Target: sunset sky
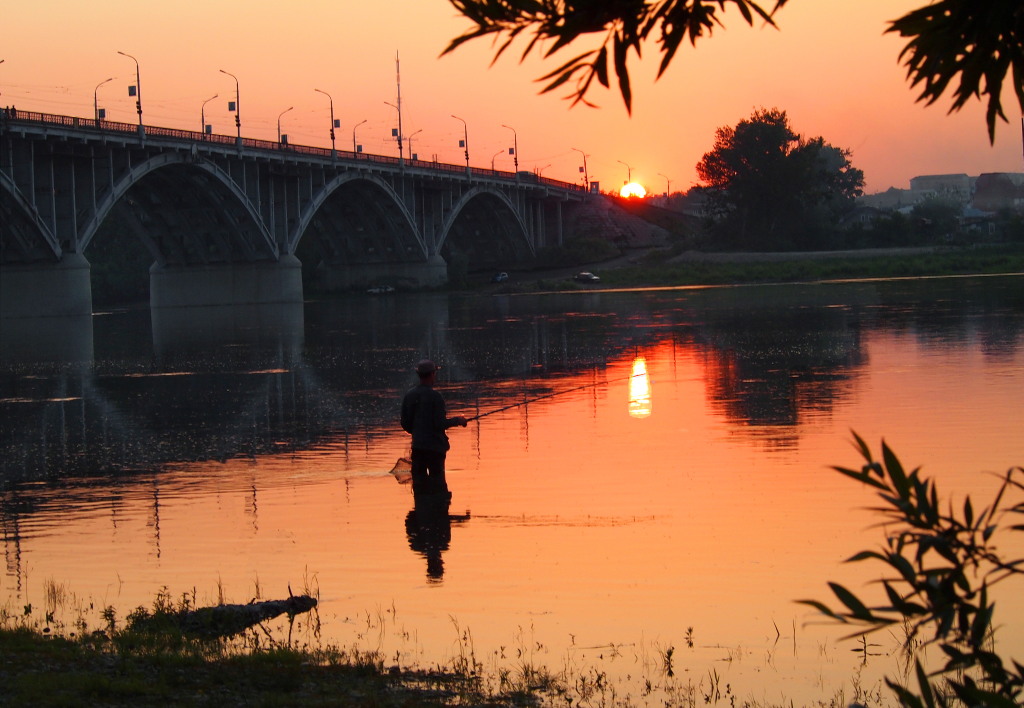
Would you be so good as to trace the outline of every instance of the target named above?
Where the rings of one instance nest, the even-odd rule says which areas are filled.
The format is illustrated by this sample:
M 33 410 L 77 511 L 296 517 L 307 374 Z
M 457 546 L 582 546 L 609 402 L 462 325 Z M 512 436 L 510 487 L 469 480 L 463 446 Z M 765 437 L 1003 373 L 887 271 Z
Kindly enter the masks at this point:
M 204 100 L 206 120 L 216 133 L 235 134 L 234 119 L 226 103 L 234 99 L 235 83 L 221 69 L 238 76 L 243 136 L 275 140 L 278 124 L 293 144 L 329 146 L 330 102 L 317 88 L 333 97 L 338 149 L 352 149 L 353 130 L 365 152 L 398 155 L 391 132 L 397 121 L 395 57 L 400 56 L 403 131 L 420 158 L 462 164 L 463 125 L 453 114 L 466 121 L 472 166 L 511 170 L 512 126 L 519 142 L 519 168 L 578 183 L 584 151 L 590 179 L 616 191 L 628 177 L 655 193 L 685 190 L 698 182 L 694 166 L 713 145 L 715 128 L 735 124 L 760 107 L 786 109 L 795 131 L 852 150 L 853 164 L 865 171 L 866 193 L 907 186 L 914 175 L 949 173 L 1024 172 L 1020 113 L 1007 83 L 1002 91 L 1010 123 L 998 123 L 996 145 L 989 144 L 980 101 L 951 116 L 947 97 L 930 108 L 918 103 L 898 59 L 903 40 L 884 33 L 887 23 L 925 0 L 793 0 L 776 17 L 780 28 L 747 27 L 735 11 L 725 14 L 726 29 L 681 50 L 664 77 L 654 80 L 660 58 L 653 44 L 646 48 L 642 63 L 631 62 L 635 104 L 630 118 L 617 92 L 599 88 L 587 96 L 601 108 L 571 107 L 563 91 L 541 96 L 535 79 L 590 46 L 575 44 L 545 64 L 533 57 L 520 64 L 515 47 L 492 66 L 493 51 L 488 40 L 477 40 L 442 58 L 446 44 L 469 26 L 446 0 L 297 0 L 287 3 L 247 0 L 178 0 L 172 3 L 129 2 L 125 0 L 41 0 L 5 4 L 0 32 L 0 103 L 24 110 L 92 117 L 94 94 L 110 120 L 132 122 L 138 119 L 127 87 L 135 82 L 135 63 L 117 51 L 134 56 L 140 65 L 144 121 L 150 125 L 199 131 Z

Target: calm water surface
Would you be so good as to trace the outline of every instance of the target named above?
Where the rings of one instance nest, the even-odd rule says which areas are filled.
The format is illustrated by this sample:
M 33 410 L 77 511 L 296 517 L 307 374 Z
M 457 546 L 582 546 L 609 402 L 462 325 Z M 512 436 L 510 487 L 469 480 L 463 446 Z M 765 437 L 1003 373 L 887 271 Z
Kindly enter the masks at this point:
M 941 493 L 989 500 L 999 474 L 1024 460 L 1024 276 L 778 286 L 509 296 L 367 296 L 290 308 L 151 316 L 148 310 L 97 314 L 72 353 L 53 344 L 61 337 L 6 334 L 0 374 L 0 506 L 5 564 L 0 579 L 0 607 L 20 616 L 26 604 L 45 608 L 47 588 L 63 588 L 74 616 L 113 606 L 121 617 L 165 588 L 174 596 L 195 592 L 200 603 L 285 598 L 289 588 L 319 593 L 319 624 L 307 625 L 305 639 L 381 651 L 388 663 L 434 665 L 471 654 L 491 671 L 534 663 L 604 687 L 602 697 L 654 705 L 686 696 L 802 704 L 881 692 L 880 676 L 900 673 L 899 636 L 878 633 L 866 662 L 854 643 L 793 600 L 828 599 L 830 579 L 869 595 L 881 569 L 842 561 L 883 538 L 869 511 L 872 495 L 829 469 L 832 464 L 859 465 L 849 434 L 854 429 L 875 446 L 884 437 L 905 462 L 939 478 Z M 426 355 L 444 364 L 439 383 L 453 414 L 484 416 L 450 432 L 449 476 L 455 519 L 437 529 L 416 525 L 410 491 L 388 474 L 409 443 L 396 424 L 399 398 L 413 382 L 412 365 Z M 1001 597 L 999 647 L 1024 657 L 1024 595 L 1016 587 Z M 673 648 L 671 677 L 662 657 Z

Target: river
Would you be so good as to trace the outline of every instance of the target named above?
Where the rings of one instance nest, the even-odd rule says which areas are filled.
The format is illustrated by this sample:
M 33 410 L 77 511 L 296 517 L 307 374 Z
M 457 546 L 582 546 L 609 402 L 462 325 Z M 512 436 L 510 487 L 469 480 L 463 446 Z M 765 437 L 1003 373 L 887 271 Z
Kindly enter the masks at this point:
M 0 580 L 0 607 L 10 621 L 26 612 L 71 631 L 102 626 L 101 611 L 109 607 L 118 619 L 162 593 L 202 604 L 279 598 L 310 591 L 321 599 L 314 618 L 301 618 L 292 638 L 381 653 L 388 665 L 446 666 L 469 658 L 494 675 L 540 665 L 567 678 L 576 704 L 682 705 L 735 699 L 765 705 L 889 699 L 881 680 L 905 669 L 898 633 L 877 633 L 866 648 L 796 600 L 829 600 L 829 580 L 871 597 L 882 568 L 844 560 L 882 542 L 872 494 L 830 468 L 862 464 L 851 443 L 854 430 L 877 450 L 883 438 L 909 467 L 921 466 L 947 496 L 989 502 L 1005 470 L 1024 461 L 1024 276 L 1001 276 L 783 285 L 506 295 L 361 295 L 292 307 L 154 314 L 145 309 L 95 313 L 76 352 L 54 358 L 53 338 L 22 329 L 0 359 L 0 514 L 5 564 Z M 453 517 L 440 528 L 418 525 L 409 489 L 389 473 L 409 445 L 397 422 L 398 404 L 423 356 L 442 364 L 438 384 L 452 414 L 481 417 L 454 430 L 447 464 Z M 999 599 L 997 647 L 1019 661 L 1024 655 L 1024 594 L 1017 588 Z M 1011 533 L 1006 553 L 1024 550 Z

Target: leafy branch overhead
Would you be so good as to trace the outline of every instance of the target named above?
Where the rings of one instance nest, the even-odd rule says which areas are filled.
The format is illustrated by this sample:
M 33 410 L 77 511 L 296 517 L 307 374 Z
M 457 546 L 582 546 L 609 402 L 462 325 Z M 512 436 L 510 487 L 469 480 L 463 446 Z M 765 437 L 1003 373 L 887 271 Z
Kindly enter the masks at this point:
M 737 9 L 749 26 L 757 19 L 775 27 L 774 15 L 788 0 L 775 0 L 770 8 L 752 0 L 449 0 L 474 26 L 450 42 L 443 53 L 449 53 L 470 40 L 490 35 L 496 44 L 495 61 L 522 35 L 527 38 L 520 61 L 536 49 L 546 60 L 583 37 L 595 40 L 592 48 L 574 56 L 539 78 L 546 93 L 573 81 L 572 100 L 592 105 L 585 99 L 595 80 L 607 89 L 612 70 L 627 110 L 632 111 L 632 95 L 628 67 L 631 49 L 639 60 L 643 42 L 656 41 L 662 56 L 657 75 L 661 77 L 685 41 L 694 46 L 700 37 L 711 35 L 715 26 L 725 28 L 721 18 L 729 8 Z M 996 117 L 1006 120 L 1001 100 L 1001 88 L 1012 68 L 1012 90 L 1024 112 L 1024 4 L 1018 0 L 938 0 L 891 22 L 887 30 L 909 39 L 899 58 L 905 62 L 912 87 L 923 86 L 918 100 L 934 103 L 959 78 L 950 111 L 957 111 L 973 97 L 987 99 L 986 122 L 990 140 L 994 142 Z
M 1013 467 L 1005 474 L 992 503 L 977 509 L 968 495 L 960 506 L 941 502 L 934 480 L 922 477 L 919 468 L 908 472 L 891 449 L 883 442 L 881 460 L 875 460 L 868 446 L 855 434 L 856 445 L 865 463 L 860 469 L 835 467 L 836 471 L 874 490 L 882 504 L 874 509 L 881 517 L 887 532 L 884 545 L 878 550 L 865 550 L 848 559 L 853 562 L 869 560 L 887 566 L 887 575 L 880 580 L 886 599 L 873 607 L 836 582 L 828 585 L 841 605 L 837 610 L 815 600 L 800 601 L 839 622 L 858 627 L 857 635 L 897 624 L 905 628 L 908 648 L 924 633 L 924 644 L 937 644 L 947 660 L 941 668 L 928 674 L 918 658 L 915 669 L 920 695 L 914 694 L 909 686 L 887 679 L 903 706 L 950 706 L 945 697 L 951 692 L 966 705 L 1019 706 L 1024 694 L 1024 664 L 1011 660 L 1007 666 L 995 650 L 994 602 L 990 598 L 990 588 L 1024 575 L 1024 559 L 1003 558 L 994 542 L 998 530 L 1024 531 L 1023 468 Z
M 1012 88 L 1024 113 L 1024 4 L 1018 0 L 942 0 L 911 12 L 891 24 L 888 30 L 910 40 L 899 56 L 905 60 L 908 78 L 913 86 L 923 85 L 918 100 L 931 104 L 938 100 L 959 75 L 959 84 L 953 92 L 954 100 L 949 112 L 957 111 L 973 97 L 987 96 L 986 120 L 990 141 L 994 141 L 996 117 L 1007 120 L 999 97 L 1008 70 L 1012 67 Z
M 693 46 L 701 36 L 710 34 L 716 25 L 724 27 L 717 14 L 729 5 L 737 7 L 748 24 L 753 24 L 755 15 L 773 26 L 772 13 L 788 0 L 777 0 L 771 13 L 752 0 L 666 0 L 650 3 L 643 0 L 449 0 L 458 11 L 477 25 L 452 41 L 443 53 L 449 53 L 471 39 L 492 35 L 496 42 L 505 35 L 495 54 L 496 61 L 520 35 L 533 31 L 521 55 L 521 61 L 536 48 L 546 59 L 584 35 L 599 35 L 597 46 L 570 59 L 538 79 L 547 83 L 542 92 L 549 92 L 574 79 L 573 105 L 579 102 L 591 105 L 585 98 L 595 79 L 604 87 L 609 87 L 609 62 L 612 62 L 619 89 L 628 110 L 632 108 L 632 94 L 627 64 L 630 49 L 640 58 L 642 45 L 657 29 L 662 55 L 658 76 L 665 72 L 683 41 L 688 38 Z

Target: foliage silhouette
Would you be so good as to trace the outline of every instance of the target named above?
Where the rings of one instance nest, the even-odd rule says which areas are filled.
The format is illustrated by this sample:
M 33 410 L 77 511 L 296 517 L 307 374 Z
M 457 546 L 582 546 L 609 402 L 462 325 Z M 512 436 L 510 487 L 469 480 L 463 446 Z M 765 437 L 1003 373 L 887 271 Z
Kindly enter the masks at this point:
M 715 219 L 714 227 L 724 246 L 764 249 L 826 249 L 835 245 L 834 228 L 844 214 L 853 208 L 855 197 L 862 194 L 863 172 L 851 165 L 849 151 L 832 146 L 819 137 L 804 139 L 791 129 L 786 112 L 775 108 L 758 110 L 735 126 L 718 128 L 713 149 L 705 154 L 695 168 L 705 184 L 703 190 L 707 209 Z
M 990 587 L 1024 573 L 1024 560 L 1004 561 L 993 542 L 1004 516 L 1024 516 L 1024 500 L 1005 506 L 1006 500 L 1024 491 L 1024 467 L 1009 468 L 992 503 L 977 511 L 968 495 L 960 510 L 941 502 L 935 482 L 920 475 L 920 468 L 907 472 L 893 451 L 883 442 L 881 461 L 876 461 L 866 443 L 854 433 L 855 443 L 866 463 L 859 470 L 839 467 L 833 469 L 875 490 L 884 504 L 875 508 L 889 532 L 881 550 L 859 552 L 848 561 L 877 560 L 888 566 L 891 575 L 881 581 L 888 603 L 870 607 L 852 592 L 836 582 L 828 584 L 842 606 L 838 611 L 816 600 L 801 600 L 839 622 L 860 627 L 853 637 L 897 624 L 906 627 L 908 646 L 922 636 L 924 645 L 936 644 L 947 660 L 941 668 L 928 674 L 918 657 L 914 664 L 919 693 L 891 679 L 886 680 L 903 705 L 915 708 L 952 706 L 954 697 L 969 706 L 1019 706 L 1024 695 L 1024 665 L 1014 660 L 1008 668 L 994 649 L 993 603 L 988 595 Z M 1024 532 L 1024 524 L 1013 524 L 1009 531 Z
M 640 59 L 643 42 L 654 39 L 662 55 L 657 77 L 661 77 L 686 39 L 695 47 L 699 38 L 711 35 L 715 26 L 725 27 L 720 17 L 729 8 L 736 8 L 749 26 L 758 18 L 774 28 L 776 13 L 788 0 L 776 0 L 770 10 L 753 0 L 449 0 L 454 7 L 475 25 L 451 41 L 443 53 L 449 53 L 470 40 L 491 35 L 496 43 L 504 36 L 495 53 L 495 62 L 519 36 L 533 32 L 522 54 L 523 59 L 535 49 L 546 59 L 586 35 L 600 35 L 598 45 L 569 59 L 538 80 L 547 82 L 542 92 L 555 90 L 575 78 L 575 87 L 569 98 L 590 105 L 585 97 L 595 81 L 606 87 L 610 86 L 610 63 L 626 108 L 631 111 L 633 98 L 627 63 L 631 49 Z M 890 22 L 888 30 L 909 40 L 901 53 L 912 88 L 923 84 L 919 100 L 931 105 L 959 78 L 950 112 L 959 110 L 971 97 L 987 98 L 986 123 L 990 140 L 994 142 L 996 117 L 1006 120 L 1000 96 L 1004 79 L 1012 67 L 1012 86 L 1020 106 L 1024 112 L 1024 7 L 1019 0 L 938 0 Z

